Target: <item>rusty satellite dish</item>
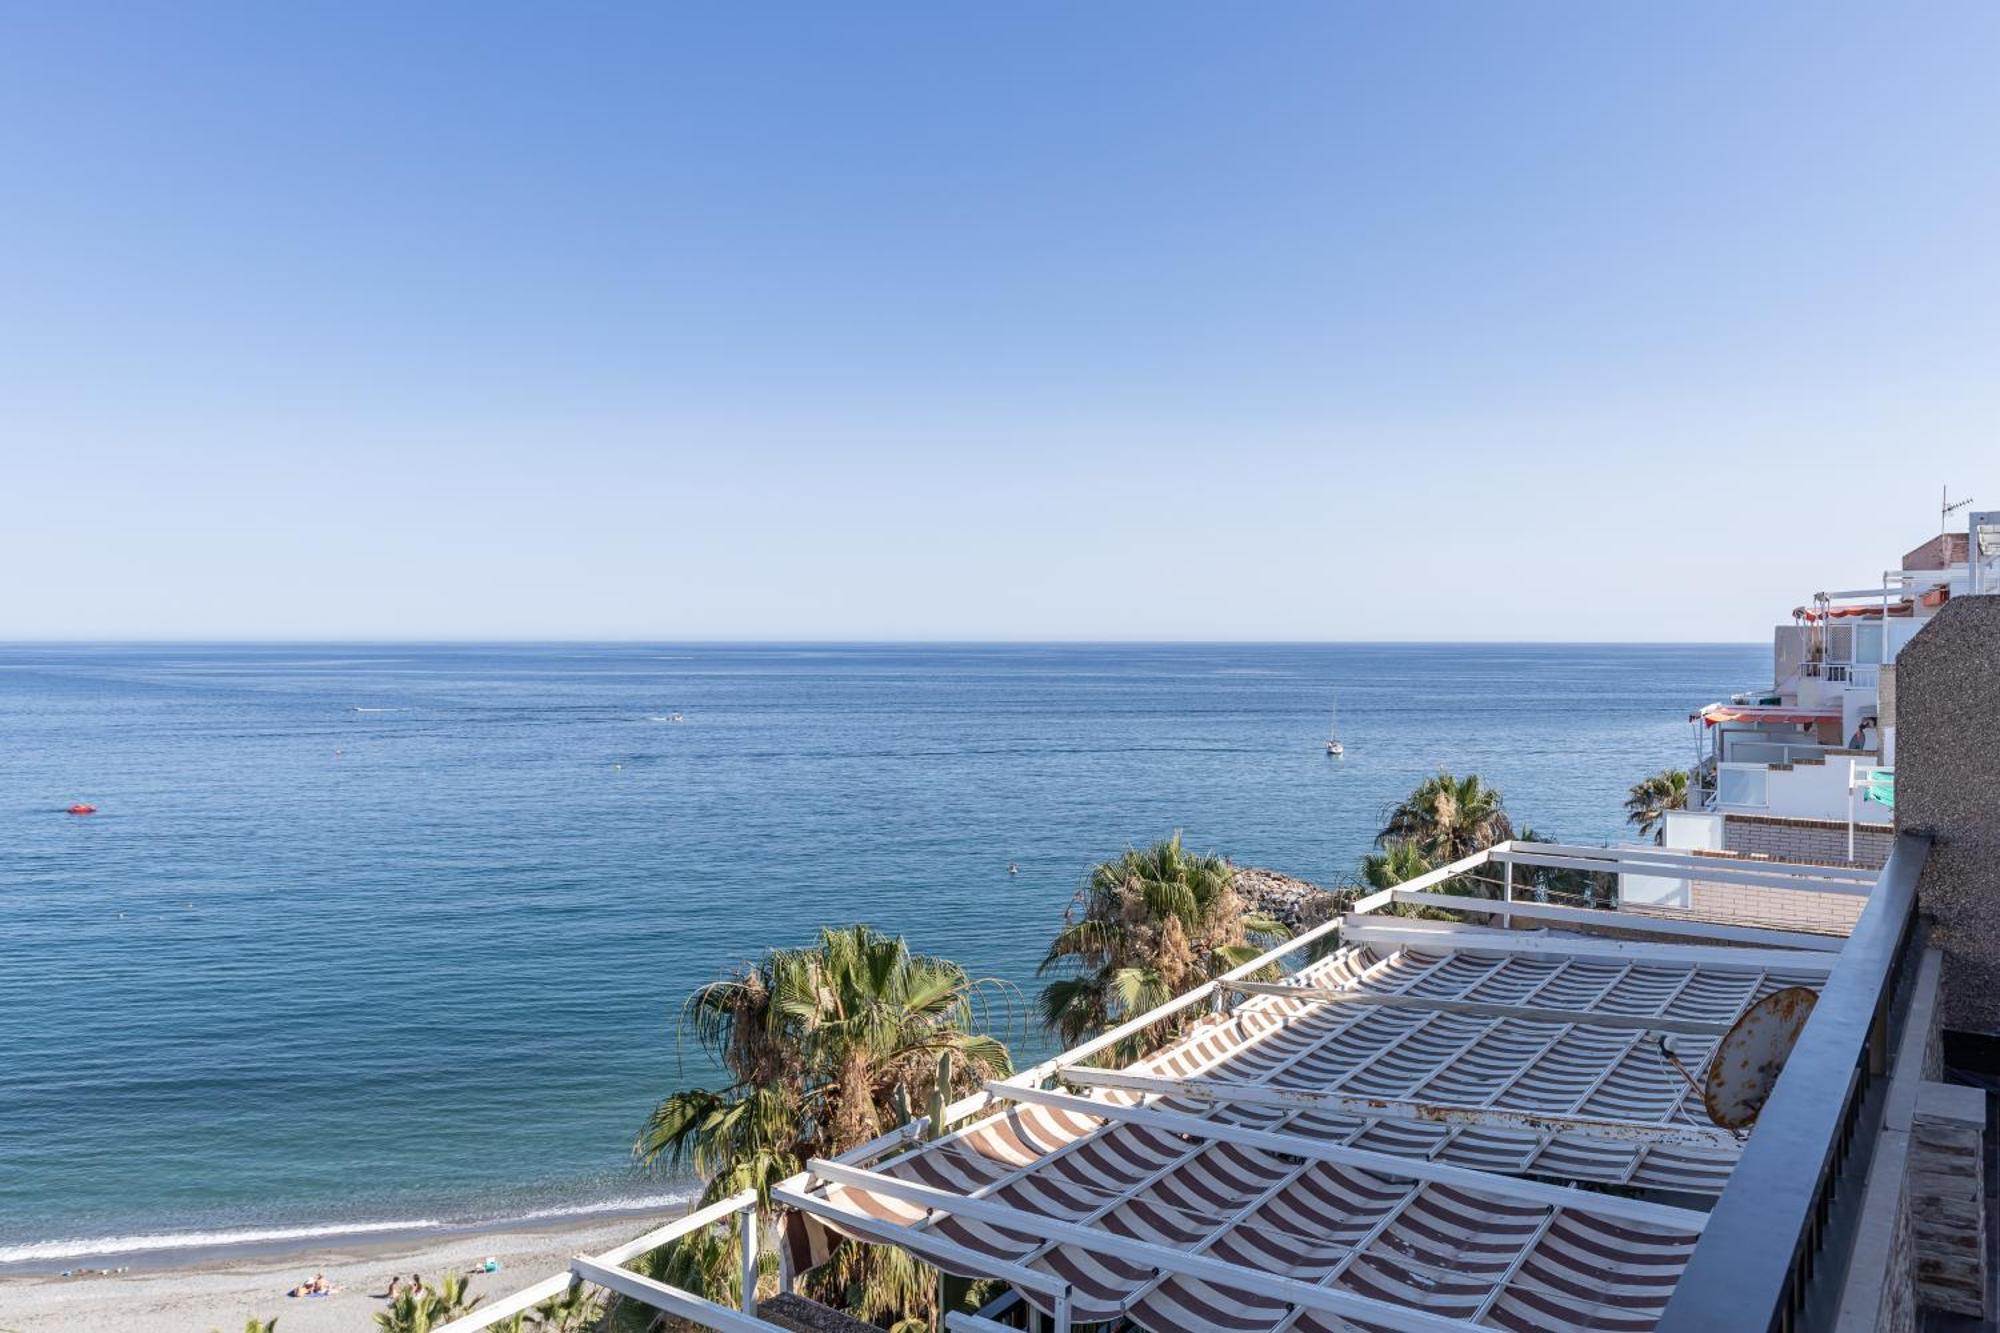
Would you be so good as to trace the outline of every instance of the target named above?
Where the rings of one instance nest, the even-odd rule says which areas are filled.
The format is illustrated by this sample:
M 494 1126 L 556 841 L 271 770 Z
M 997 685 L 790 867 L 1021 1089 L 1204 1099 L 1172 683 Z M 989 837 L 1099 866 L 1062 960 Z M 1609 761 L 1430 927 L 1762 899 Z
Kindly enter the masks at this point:
M 1754 1124 L 1817 1001 L 1817 992 L 1797 985 L 1776 991 L 1751 1006 L 1721 1039 L 1708 1066 L 1701 1093 L 1707 1114 L 1716 1125 L 1742 1131 Z

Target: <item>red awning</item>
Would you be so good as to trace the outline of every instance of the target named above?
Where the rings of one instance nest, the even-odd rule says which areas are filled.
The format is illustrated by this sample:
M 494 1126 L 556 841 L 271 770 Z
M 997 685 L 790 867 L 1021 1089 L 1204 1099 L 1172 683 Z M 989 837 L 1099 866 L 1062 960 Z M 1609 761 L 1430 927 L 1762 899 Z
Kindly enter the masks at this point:
M 1874 606 L 1833 607 L 1824 612 L 1824 619 L 1865 618 L 1882 619 L 1883 609 L 1879 604 Z M 1907 598 L 1889 605 L 1887 614 L 1892 617 L 1910 617 L 1913 613 L 1913 603 Z M 1822 613 L 1816 610 L 1801 607 L 1794 610 L 1794 616 L 1810 623 L 1817 623 L 1823 618 Z M 1930 594 L 1926 594 L 1926 605 L 1936 605 L 1928 600 Z
M 1823 721 L 1841 722 L 1843 715 L 1840 710 L 1819 710 L 1766 706 L 1712 704 L 1690 716 L 1690 721 L 1698 720 L 1710 726 L 1725 722 L 1745 721 L 1749 722 L 1810 725 Z

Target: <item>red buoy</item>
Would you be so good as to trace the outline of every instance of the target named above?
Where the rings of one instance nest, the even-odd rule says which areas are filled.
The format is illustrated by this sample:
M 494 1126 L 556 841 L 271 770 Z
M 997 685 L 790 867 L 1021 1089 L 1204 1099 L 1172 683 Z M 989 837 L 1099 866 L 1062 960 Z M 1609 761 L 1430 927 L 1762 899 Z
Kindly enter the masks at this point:
M 89 815 L 97 812 L 96 807 L 88 804 L 79 803 L 68 807 L 66 813 L 74 815 Z

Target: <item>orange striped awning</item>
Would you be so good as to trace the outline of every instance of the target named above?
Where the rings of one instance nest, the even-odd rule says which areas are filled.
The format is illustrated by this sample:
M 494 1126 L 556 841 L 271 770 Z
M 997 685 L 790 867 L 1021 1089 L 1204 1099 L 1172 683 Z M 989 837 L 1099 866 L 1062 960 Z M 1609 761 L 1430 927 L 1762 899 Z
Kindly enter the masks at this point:
M 1793 707 L 1712 704 L 1690 715 L 1689 721 L 1700 721 L 1710 726 L 1725 722 L 1743 721 L 1781 724 L 1790 723 L 1809 725 L 1824 721 L 1842 721 L 1843 715 L 1839 709 L 1826 710 L 1804 709 Z

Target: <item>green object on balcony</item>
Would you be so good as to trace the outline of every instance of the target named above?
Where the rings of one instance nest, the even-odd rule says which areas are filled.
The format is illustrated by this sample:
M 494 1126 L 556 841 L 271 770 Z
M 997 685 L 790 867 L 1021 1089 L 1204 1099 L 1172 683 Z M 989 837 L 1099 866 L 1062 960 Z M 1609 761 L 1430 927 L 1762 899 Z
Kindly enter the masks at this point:
M 1861 780 L 1861 788 L 1865 799 L 1893 808 L 1895 804 L 1894 769 L 1873 769 L 1866 771 Z

